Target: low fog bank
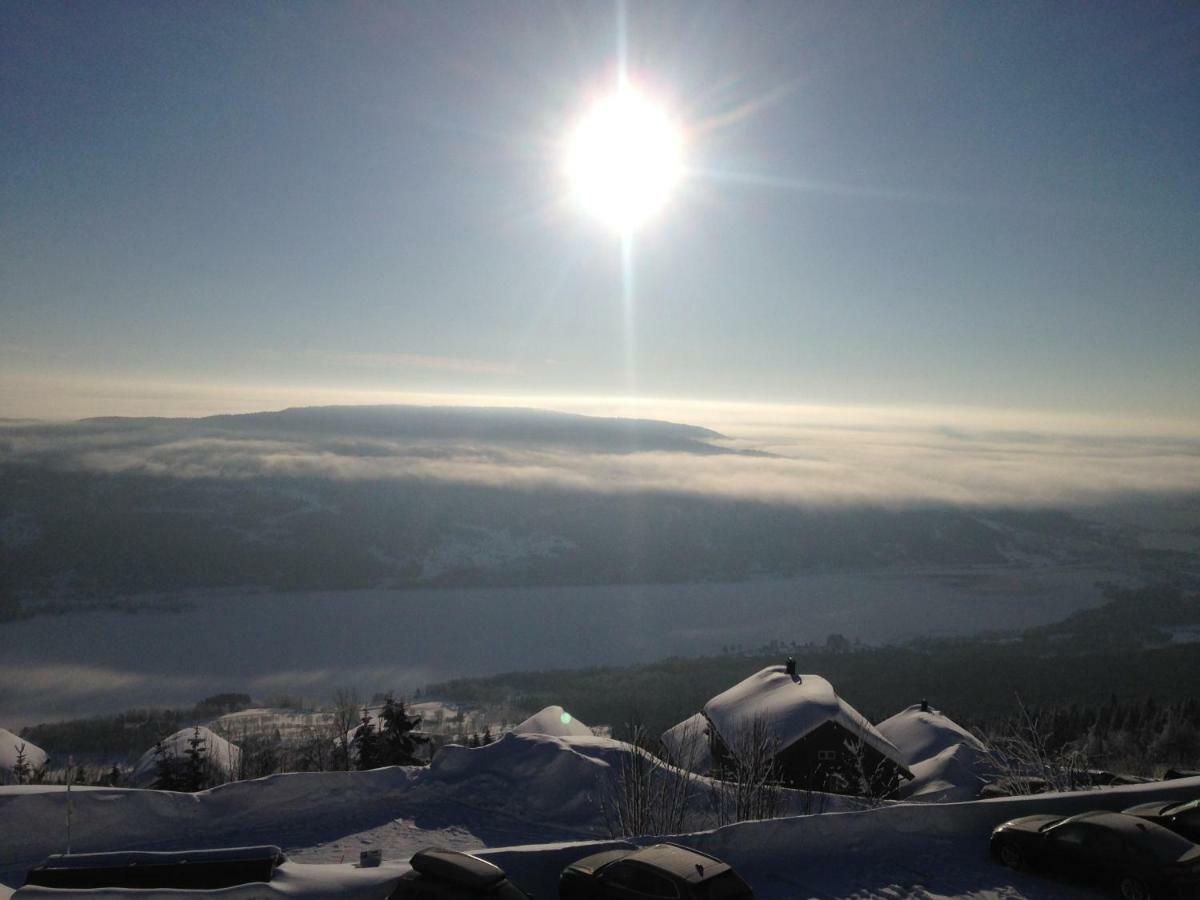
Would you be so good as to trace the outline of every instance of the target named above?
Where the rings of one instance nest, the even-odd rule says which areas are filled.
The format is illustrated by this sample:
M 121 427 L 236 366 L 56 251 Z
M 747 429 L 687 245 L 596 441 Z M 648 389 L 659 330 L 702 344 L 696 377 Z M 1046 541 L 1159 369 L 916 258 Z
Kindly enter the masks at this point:
M 662 493 L 807 506 L 859 506 L 1062 507 L 1104 504 L 1140 495 L 1161 496 L 1200 492 L 1200 436 L 1100 431 L 1097 424 L 1046 421 L 1061 430 L 1038 430 L 1001 418 L 991 429 L 979 416 L 905 417 L 894 414 L 799 412 L 775 422 L 722 410 L 708 412 L 733 426 L 718 430 L 646 419 L 604 418 L 533 410 L 397 407 L 331 407 L 198 419 L 96 419 L 56 426 L 0 423 L 0 462 L 68 471 L 190 479 L 320 478 L 363 481 L 408 480 L 527 490 L 554 489 L 600 493 Z

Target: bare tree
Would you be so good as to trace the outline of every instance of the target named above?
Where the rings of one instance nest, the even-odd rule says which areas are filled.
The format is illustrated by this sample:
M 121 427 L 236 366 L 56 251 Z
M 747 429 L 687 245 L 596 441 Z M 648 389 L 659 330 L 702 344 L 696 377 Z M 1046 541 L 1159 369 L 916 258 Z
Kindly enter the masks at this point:
M 890 761 L 880 756 L 873 765 L 869 760 L 866 744 L 860 738 L 852 737 L 845 740 L 845 748 L 851 759 L 851 765 L 849 773 L 848 793 L 856 797 L 861 801 L 863 808 L 873 808 L 881 805 L 895 791 L 895 780 L 892 774 Z
M 362 701 L 357 691 L 349 688 L 339 688 L 335 694 L 330 727 L 333 749 L 333 768 L 348 771 L 353 769 L 353 756 L 351 752 L 351 732 L 360 724 L 361 718 Z
M 1073 791 L 1089 785 L 1086 778 L 1087 758 L 1082 752 L 1069 746 L 1054 747 L 1050 740 L 1049 730 L 1017 695 L 1018 712 L 1009 729 L 988 735 L 977 735 L 986 749 L 982 755 L 983 766 L 990 772 L 989 778 L 994 790 L 1011 795 L 1018 795 L 1047 791 Z
M 331 728 L 327 725 L 310 724 L 305 726 L 301 735 L 294 745 L 294 766 L 296 771 L 326 771 L 333 767 L 337 745 L 330 737 Z
M 688 830 L 700 778 L 692 770 L 696 767 L 695 744 L 686 740 L 682 745 L 687 748 L 681 758 L 661 760 L 649 751 L 650 739 L 644 727 L 638 722 L 630 726 L 631 740 L 628 752 L 623 753 L 614 776 L 601 792 L 601 808 L 610 834 L 615 837 L 673 834 Z
M 741 724 L 731 735 L 721 735 L 725 752 L 721 755 L 719 771 L 720 783 L 715 795 L 715 811 L 718 823 L 722 825 L 734 822 L 774 818 L 778 816 L 784 804 L 784 798 L 778 756 L 781 749 L 781 741 L 769 722 L 760 715 Z

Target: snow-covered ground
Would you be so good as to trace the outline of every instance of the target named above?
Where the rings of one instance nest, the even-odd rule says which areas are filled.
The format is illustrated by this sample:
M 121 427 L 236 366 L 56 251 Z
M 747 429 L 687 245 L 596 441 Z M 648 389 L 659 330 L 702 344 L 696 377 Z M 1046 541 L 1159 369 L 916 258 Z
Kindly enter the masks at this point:
M 276 842 L 291 856 L 278 884 L 254 896 L 328 896 L 346 890 L 345 896 L 381 896 L 414 850 L 433 844 L 465 849 L 493 848 L 484 853 L 507 869 L 515 881 L 542 900 L 556 896 L 555 879 L 564 864 L 593 850 L 576 842 L 606 838 L 598 794 L 627 745 L 601 738 L 510 735 L 482 749 L 446 747 L 428 769 L 390 768 L 358 773 L 297 773 L 226 785 L 195 795 L 113 788 L 74 789 L 73 850 L 79 851 L 213 847 Z M 674 838 L 731 861 L 747 878 L 761 900 L 801 897 L 868 898 L 970 897 L 991 900 L 1095 896 L 1085 889 L 1003 869 L 987 858 L 987 835 L 996 824 L 1014 816 L 1049 811 L 1068 813 L 1094 808 L 1119 809 L 1145 800 L 1200 796 L 1200 778 L 1079 793 L 944 804 L 890 804 L 878 808 L 739 824 Z M 0 787 L 0 883 L 16 888 L 30 865 L 64 848 L 66 795 L 61 787 Z M 385 868 L 363 871 L 352 867 L 362 849 L 382 849 Z M 791 797 L 794 812 L 804 798 Z

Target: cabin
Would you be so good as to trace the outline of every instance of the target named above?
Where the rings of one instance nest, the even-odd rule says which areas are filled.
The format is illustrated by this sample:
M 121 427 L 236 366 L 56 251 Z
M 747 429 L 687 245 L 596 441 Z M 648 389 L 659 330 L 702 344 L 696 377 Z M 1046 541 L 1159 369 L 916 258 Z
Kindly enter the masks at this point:
M 888 796 L 904 781 L 913 779 L 903 753 L 835 692 L 829 681 L 817 675 L 796 673 L 794 659 L 785 664 L 764 669 L 709 700 L 701 712 L 707 722 L 713 772 L 719 774 L 734 769 L 737 759 L 766 744 L 781 782 L 799 789 Z

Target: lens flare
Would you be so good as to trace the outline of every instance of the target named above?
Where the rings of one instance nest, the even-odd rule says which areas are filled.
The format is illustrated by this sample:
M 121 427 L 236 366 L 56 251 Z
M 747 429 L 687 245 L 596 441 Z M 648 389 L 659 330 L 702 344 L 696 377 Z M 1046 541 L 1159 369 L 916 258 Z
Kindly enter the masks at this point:
M 664 109 L 633 89 L 623 88 L 595 103 L 573 130 L 567 143 L 566 172 L 573 197 L 585 211 L 623 233 L 629 233 L 648 222 L 664 207 L 682 177 L 683 142 L 681 130 Z

